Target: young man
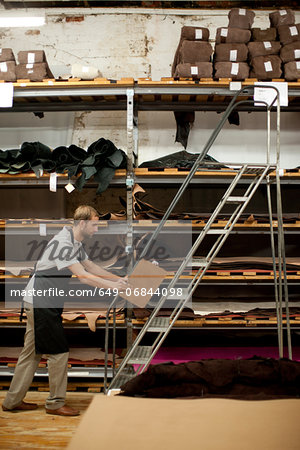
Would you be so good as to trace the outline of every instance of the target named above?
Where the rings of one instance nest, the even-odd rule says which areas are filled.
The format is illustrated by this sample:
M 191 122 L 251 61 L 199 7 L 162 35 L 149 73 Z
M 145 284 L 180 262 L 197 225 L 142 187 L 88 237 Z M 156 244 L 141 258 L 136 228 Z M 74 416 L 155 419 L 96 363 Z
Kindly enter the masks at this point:
M 63 298 L 53 297 L 53 292 L 67 292 L 69 279 L 74 275 L 83 283 L 94 287 L 120 290 L 127 286 L 127 278 L 120 278 L 108 272 L 89 260 L 82 246 L 82 241 L 86 238 L 90 238 L 97 232 L 99 215 L 96 210 L 88 205 L 78 206 L 74 214 L 74 227 L 64 227 L 47 245 L 41 257 L 37 262 L 34 273 L 26 287 L 26 294 L 24 298 L 24 307 L 27 317 L 27 326 L 24 341 L 24 347 L 19 357 L 10 387 L 2 406 L 3 411 L 31 410 L 38 408 L 37 404 L 23 402 L 23 400 L 31 384 L 42 355 L 46 355 L 48 362 L 49 383 L 50 393 L 46 401 L 46 413 L 65 416 L 76 416 L 80 412 L 64 404 L 65 402 L 67 383 L 67 370 L 69 351 L 62 324 Z M 39 290 L 46 294 L 38 298 L 34 293 Z

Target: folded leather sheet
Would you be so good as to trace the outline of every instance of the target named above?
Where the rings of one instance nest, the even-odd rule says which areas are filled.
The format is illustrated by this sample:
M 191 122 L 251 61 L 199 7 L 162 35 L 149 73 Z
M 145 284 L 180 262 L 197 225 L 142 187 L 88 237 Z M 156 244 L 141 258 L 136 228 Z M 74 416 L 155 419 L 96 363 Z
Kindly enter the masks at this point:
M 18 54 L 18 60 L 20 64 L 28 64 L 28 63 L 32 64 L 46 62 L 45 52 L 42 50 L 32 50 L 30 51 L 19 51 Z
M 276 11 L 269 13 L 269 18 L 271 26 L 272 27 L 276 27 L 276 28 L 282 25 L 293 25 L 295 22 L 295 14 L 292 10 L 288 9 L 281 9 L 283 10 Z
M 48 76 L 48 68 L 47 63 L 43 62 L 40 63 L 30 64 L 29 63 L 25 64 L 18 64 L 16 67 L 16 73 L 17 79 L 28 79 L 31 81 L 43 81 L 43 79 L 50 78 L 52 78 Z
M 296 24 L 294 25 L 285 25 L 279 26 L 277 30 L 278 30 L 279 39 L 283 46 L 291 43 L 295 41 L 300 41 L 300 24 Z
M 139 167 L 144 168 L 142 167 L 153 168 L 182 168 L 191 169 L 194 163 L 198 157 L 200 153 L 189 153 L 184 150 L 158 158 L 157 159 L 143 162 Z M 202 163 L 199 164 L 199 167 L 206 167 L 205 162 L 218 162 L 214 158 L 209 155 L 206 155 Z M 220 170 L 221 166 L 216 164 L 209 167 Z M 207 63 L 201 63 L 204 64 L 209 64 Z
M 284 63 L 288 63 L 287 62 L 300 60 L 300 38 L 299 41 L 296 41 L 286 45 L 281 48 L 280 52 L 280 56 L 283 62 Z
M 244 79 L 249 77 L 249 65 L 246 63 L 242 62 L 238 63 L 226 62 L 216 62 L 214 66 L 215 66 L 215 78 L 230 78 L 234 80 L 244 80 Z
M 252 40 L 255 41 L 261 41 L 259 42 L 268 41 L 275 41 L 277 36 L 277 32 L 276 28 L 269 28 L 265 29 L 257 28 L 252 28 L 251 30 L 252 36 Z
M 281 47 L 281 46 L 280 42 L 276 41 L 266 41 L 262 42 L 249 42 L 248 44 L 249 56 L 251 59 L 258 56 L 263 56 L 279 54 Z
M 270 358 L 255 357 L 243 360 L 232 360 L 220 359 L 196 361 L 178 364 L 168 363 L 150 366 L 146 372 L 131 379 L 121 387 L 121 395 L 130 396 L 142 396 L 156 398 L 168 398 L 192 396 L 197 397 L 209 397 L 209 396 L 255 400 L 296 397 L 300 395 L 300 362 L 282 359 L 278 360 Z
M 213 66 L 211 62 L 202 62 L 198 63 L 190 64 L 192 63 L 187 63 L 177 64 L 175 72 L 174 77 L 185 78 L 185 77 L 190 78 L 198 79 L 203 78 L 211 78 L 213 74 Z
M 248 43 L 250 40 L 251 36 L 251 32 L 252 31 L 243 29 L 237 28 L 219 27 L 221 28 L 217 28 L 216 35 L 216 44 L 225 43 Z
M 216 44 L 215 48 L 214 59 L 215 62 L 246 62 L 248 57 L 248 49 L 246 44 L 229 44 L 223 43 L 225 44 Z
M 0 62 L 0 80 L 11 82 L 17 81 L 16 80 L 16 65 L 14 61 L 8 61 L 4 62 Z
M 14 61 L 15 63 L 15 57 L 11 48 L 0 48 L 0 62 Z
M 202 40 L 201 42 L 184 40 L 180 48 L 179 53 L 179 63 L 191 63 L 206 62 L 210 62 L 213 51 L 211 44 Z
M 300 79 L 300 61 L 291 61 L 285 64 L 284 65 L 284 78 L 288 81 L 296 81 Z
M 280 78 L 282 73 L 281 66 L 281 60 L 279 56 L 275 55 L 271 55 L 267 56 L 257 56 L 251 60 L 251 67 L 250 78 L 256 78 L 259 80 L 271 80 L 274 78 Z
M 229 22 L 228 26 L 231 27 L 245 29 L 250 29 L 254 21 L 255 16 L 254 12 L 248 9 L 238 8 L 232 8 L 229 12 L 228 14 Z

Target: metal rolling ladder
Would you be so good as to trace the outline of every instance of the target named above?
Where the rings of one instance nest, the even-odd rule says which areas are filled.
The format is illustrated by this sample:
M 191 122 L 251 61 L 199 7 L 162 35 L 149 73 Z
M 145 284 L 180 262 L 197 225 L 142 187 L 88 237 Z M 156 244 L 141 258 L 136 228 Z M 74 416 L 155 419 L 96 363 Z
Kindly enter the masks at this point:
M 269 173 L 275 170 L 278 175 L 278 164 L 270 165 L 270 138 L 269 131 L 271 106 L 267 107 L 268 117 L 268 148 L 266 164 L 234 164 L 236 174 L 203 229 L 200 233 L 172 279 L 167 287 L 168 291 L 174 287 L 191 261 L 197 250 L 207 235 L 216 235 L 216 239 L 206 256 L 201 258 L 197 265 L 197 269 L 186 290 L 186 295 L 178 300 L 169 317 L 157 317 L 160 310 L 165 304 L 168 299 L 168 294 L 162 296 L 158 301 L 150 316 L 122 361 L 109 386 L 109 390 L 120 388 L 123 384 L 134 376 L 145 371 L 160 347 L 185 306 L 192 297 L 194 292 L 228 237 L 243 212 L 263 180 L 267 180 L 269 214 L 275 291 L 276 308 L 278 321 L 278 336 L 280 353 L 282 357 L 282 266 L 284 273 L 284 289 L 286 304 L 289 354 L 291 358 L 291 350 L 288 305 L 283 233 L 279 229 L 282 225 L 282 219 L 280 189 L 280 180 L 276 175 L 278 228 L 278 249 L 279 265 L 278 280 L 276 273 L 274 234 L 272 214 Z M 151 243 L 157 237 L 178 200 L 194 175 L 200 163 L 208 152 L 232 110 L 239 104 L 252 102 L 248 100 L 235 103 L 235 99 L 243 91 L 252 87 L 247 86 L 236 93 L 222 117 L 220 122 L 214 131 L 183 184 L 176 195 L 147 245 L 141 255 L 140 260 L 145 255 Z M 228 204 L 234 207 L 230 217 L 223 227 L 216 228 L 212 226 L 224 207 L 228 208 Z M 157 333 L 151 346 L 140 345 L 143 338 L 147 333 Z M 107 314 L 106 327 L 106 341 L 105 346 L 107 367 L 108 341 L 108 317 L 110 312 L 114 307 L 115 297 Z M 246 178 L 249 184 L 243 187 L 244 192 L 236 194 L 235 190 L 241 187 L 242 177 Z M 279 135 L 277 141 L 277 162 L 279 159 Z M 107 376 L 105 376 L 104 386 L 107 393 Z M 132 364 L 138 365 L 138 369 L 134 372 Z M 281 109 L 277 105 L 277 116 Z M 279 127 L 280 122 L 277 122 L 277 132 Z

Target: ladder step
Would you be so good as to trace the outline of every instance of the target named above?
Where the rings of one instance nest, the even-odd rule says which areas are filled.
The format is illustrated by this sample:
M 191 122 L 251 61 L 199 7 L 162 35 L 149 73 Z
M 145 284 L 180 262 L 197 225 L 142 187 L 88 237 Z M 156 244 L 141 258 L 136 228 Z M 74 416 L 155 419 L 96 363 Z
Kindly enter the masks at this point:
M 128 361 L 129 364 L 142 364 L 147 363 L 151 355 L 152 351 L 152 347 L 150 346 L 138 346 L 134 351 L 132 355 Z
M 168 327 L 170 322 L 169 317 L 155 317 L 151 322 L 151 324 L 147 330 L 147 331 L 152 332 L 159 332 L 166 331 Z
M 135 376 L 135 374 L 126 374 L 122 373 L 117 379 L 115 383 L 114 384 L 114 389 L 119 389 L 127 382 Z
M 226 203 L 237 204 L 241 204 L 245 203 L 248 199 L 250 197 L 240 196 L 229 196 L 226 202 Z
M 225 234 L 229 231 L 225 229 L 209 229 L 207 232 L 207 234 L 217 234 L 222 235 L 220 234 Z

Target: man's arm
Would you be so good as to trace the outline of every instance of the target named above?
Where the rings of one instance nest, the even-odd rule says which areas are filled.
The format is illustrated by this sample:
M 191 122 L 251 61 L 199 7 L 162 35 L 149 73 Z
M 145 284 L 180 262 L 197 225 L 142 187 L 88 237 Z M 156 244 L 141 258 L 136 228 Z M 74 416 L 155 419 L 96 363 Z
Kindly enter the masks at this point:
M 102 268 L 98 265 L 88 259 L 81 261 L 81 263 L 86 271 L 94 275 L 110 280 L 115 281 L 119 279 L 119 277 L 113 274 Z
M 75 263 L 67 267 L 72 273 L 74 275 L 83 283 L 95 287 L 109 289 L 107 288 L 114 289 L 123 289 L 128 286 L 126 279 L 117 277 L 113 275 L 106 271 L 103 271 L 110 276 L 110 280 L 95 274 L 88 272 L 84 266 L 80 263 Z

